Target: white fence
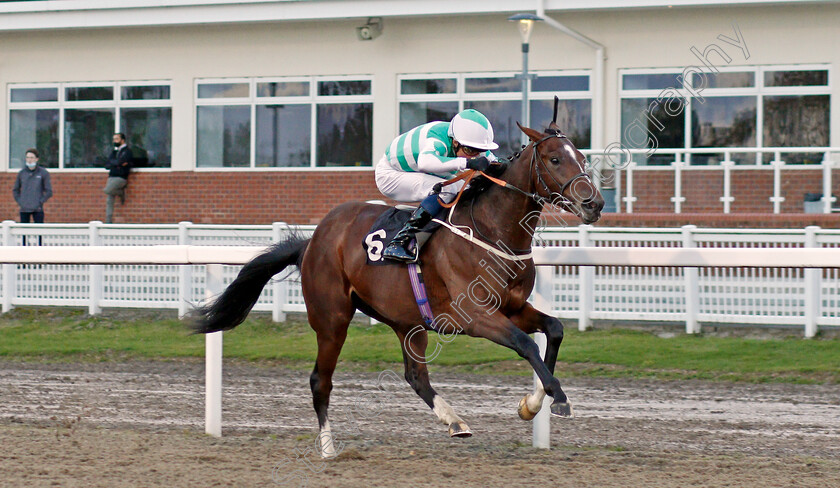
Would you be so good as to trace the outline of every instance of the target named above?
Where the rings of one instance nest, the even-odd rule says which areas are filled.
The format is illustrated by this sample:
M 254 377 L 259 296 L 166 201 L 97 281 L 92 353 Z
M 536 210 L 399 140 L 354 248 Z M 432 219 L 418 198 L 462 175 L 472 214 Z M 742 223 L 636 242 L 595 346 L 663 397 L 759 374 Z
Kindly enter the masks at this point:
M 688 226 L 679 231 L 683 248 L 674 245 L 669 248 L 613 246 L 593 247 L 598 241 L 598 231 L 583 225 L 577 231 L 577 241 L 587 246 L 552 246 L 535 249 L 535 263 L 540 266 L 534 299 L 538 307 L 545 309 L 555 302 L 558 274 L 574 265 L 578 272 L 577 286 L 580 294 L 597 289 L 594 270 L 601 269 L 614 280 L 619 274 L 614 269 L 626 267 L 630 269 L 671 269 L 686 270 L 680 278 L 685 296 L 686 318 L 689 332 L 699 331 L 697 324 L 691 322 L 693 314 L 699 310 L 700 269 L 791 269 L 803 272 L 806 309 L 806 337 L 816 333 L 816 314 L 820 307 L 817 291 L 821 289 L 823 269 L 840 269 L 840 251 L 831 248 L 819 249 L 818 228 L 807 228 L 800 249 L 785 248 L 794 246 L 769 246 L 766 238 L 757 249 L 703 249 L 705 241 L 698 238 L 700 232 Z M 119 275 L 134 287 L 148 286 L 157 289 L 160 282 L 153 273 L 136 273 L 141 278 L 132 280 L 134 266 L 189 268 L 195 264 L 206 265 L 203 280 L 206 298 L 220 292 L 224 285 L 221 263 L 241 264 L 252 258 L 262 246 L 240 246 L 242 252 L 230 247 L 167 244 L 151 246 L 100 246 L 102 235 L 125 226 L 103 226 L 93 222 L 89 228 L 90 243 L 96 247 L 67 245 L 62 252 L 47 246 L 49 233 L 43 233 L 40 246 L 9 246 L 15 236 L 23 238 L 28 230 L 44 231 L 44 226 L 22 225 L 13 230 L 14 224 L 6 220 L 3 224 L 5 246 L 0 251 L 0 261 L 3 265 L 4 308 L 9 291 L 18 290 L 15 280 L 19 266 L 47 272 L 58 266 L 88 266 L 89 294 L 97 295 L 95 288 L 106 283 L 104 266 L 129 268 Z M 222 387 L 222 332 L 206 335 L 206 376 L 205 431 L 212 435 L 221 437 Z M 548 447 L 548 412 L 544 407 L 534 422 L 534 446 Z M 580 300 L 579 315 L 581 328 L 587 326 L 590 307 L 597 303 L 597 294 Z M 177 226 L 179 239 L 190 239 L 190 231 L 209 230 L 205 227 L 183 223 Z M 602 240 L 611 243 L 630 241 L 644 231 L 624 229 L 623 240 Z M 789 244 L 796 241 L 795 232 L 790 231 L 774 242 Z M 571 228 L 549 232 L 551 239 L 562 240 Z M 283 236 L 284 227 L 279 224 L 270 228 L 275 238 Z M 98 309 L 97 303 L 106 299 L 102 295 L 97 300 L 89 299 L 92 312 Z M 636 285 L 618 281 L 609 286 L 632 288 Z M 27 241 L 31 244 L 39 241 L 38 236 L 29 233 Z M 182 283 L 193 284 L 193 279 L 179 274 Z M 271 287 L 275 298 L 289 295 L 276 292 L 277 283 Z M 666 286 L 678 288 L 677 280 L 672 280 Z M 31 286 L 37 292 L 50 286 Z M 544 351 L 545 341 L 540 337 L 540 348 Z M 659 230 L 660 234 L 667 236 L 667 230 Z M 722 272 L 716 276 L 730 278 Z M 670 242 L 666 236 L 659 242 Z M 184 286 L 177 286 L 184 293 Z
M 821 194 L 815 213 L 828 213 L 840 211 L 835 205 L 837 199 L 831 194 L 832 182 L 832 169 L 840 168 L 840 147 L 777 147 L 765 148 L 733 147 L 729 148 L 703 148 L 679 149 L 659 148 L 649 154 L 649 149 L 616 149 L 606 153 L 602 150 L 582 150 L 590 159 L 596 169 L 603 174 L 598 179 L 604 188 L 615 189 L 613 204 L 618 212 L 634 213 L 634 202 L 638 199 L 634 187 L 634 172 L 671 170 L 675 171 L 674 188 L 670 199 L 674 206 L 674 213 L 681 213 L 683 204 L 686 200 L 683 193 L 682 171 L 694 172 L 699 177 L 709 171 L 723 171 L 723 184 L 722 195 L 718 198 L 722 205 L 723 213 L 729 214 L 735 198 L 732 194 L 732 170 L 773 171 L 773 194 L 769 197 L 768 208 L 772 204 L 773 214 L 781 214 L 781 205 L 786 199 L 782 191 L 782 182 L 788 170 L 821 172 L 821 185 L 813 192 Z M 657 165 L 637 164 L 636 160 L 644 160 L 648 154 L 673 158 L 668 165 Z M 692 156 L 711 156 L 720 158 L 713 164 L 692 164 Z M 806 155 L 813 162 L 809 164 L 791 164 L 787 162 Z M 626 173 L 625 188 L 621 187 L 621 170 Z M 736 163 L 739 158 L 744 164 Z
M 700 323 L 726 323 L 801 326 L 809 337 L 821 327 L 840 327 L 840 289 L 837 269 L 778 268 L 770 261 L 767 267 L 745 267 L 737 261 L 730 266 L 686 268 L 662 260 L 659 267 L 616 265 L 581 266 L 569 265 L 547 267 L 548 299 L 553 315 L 578 321 L 579 328 L 587 328 L 593 320 L 669 321 L 684 322 L 688 332 L 698 332 Z M 103 307 L 164 308 L 176 309 L 182 314 L 205 297 L 206 267 L 165 264 L 3 264 L 0 297 L 4 312 L 16 305 L 86 306 L 93 315 Z M 5 253 L 20 245 L 52 247 L 81 246 L 139 246 L 166 245 L 263 247 L 293 231 L 305 234 L 312 231 L 313 226 L 290 227 L 280 223 L 269 226 L 221 226 L 184 223 L 171 225 L 65 224 L 18 224 L 8 221 L 3 222 L 3 241 Z M 538 234 L 539 243 L 549 247 L 644 248 L 738 248 L 748 258 L 757 249 L 831 249 L 840 247 L 840 230 L 828 230 L 812 227 L 802 230 L 697 229 L 692 226 L 666 229 L 605 228 L 582 226 L 546 230 Z M 293 280 L 274 281 L 264 292 L 255 310 L 272 311 L 275 320 L 283 320 L 285 312 L 301 312 L 305 310 L 298 283 Z M 134 262 L 155 262 L 155 247 L 144 253 L 140 247 Z M 238 271 L 238 266 L 223 266 L 223 284 L 229 283 Z
M 205 297 L 206 272 L 204 266 L 182 266 L 165 264 L 145 265 L 132 264 L 112 265 L 65 264 L 59 265 L 24 265 L 4 264 L 0 284 L 0 299 L 3 313 L 18 305 L 86 306 L 91 314 L 96 314 L 106 307 L 177 309 L 180 316 Z M 293 229 L 283 223 L 261 226 L 198 225 L 185 222 L 167 225 L 123 225 L 94 222 L 87 224 L 19 224 L 6 220 L 2 224 L 2 246 L 151 246 L 174 245 L 211 246 L 267 246 L 291 232 L 307 235 L 315 226 L 298 226 Z M 305 311 L 299 288 L 294 282 L 278 281 L 265 289 L 255 309 L 272 312 L 275 320 L 283 321 L 285 312 Z M 224 266 L 223 283 L 229 283 L 238 272 L 239 266 Z

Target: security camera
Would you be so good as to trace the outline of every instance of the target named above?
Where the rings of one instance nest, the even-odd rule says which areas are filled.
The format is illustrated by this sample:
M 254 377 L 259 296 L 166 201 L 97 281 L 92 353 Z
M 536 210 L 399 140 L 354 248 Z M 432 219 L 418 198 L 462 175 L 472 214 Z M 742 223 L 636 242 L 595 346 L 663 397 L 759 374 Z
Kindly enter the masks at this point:
M 356 28 L 358 39 L 363 41 L 372 40 L 380 36 L 382 33 L 383 28 L 382 23 L 382 19 L 377 17 L 378 18 L 369 18 L 366 24 Z

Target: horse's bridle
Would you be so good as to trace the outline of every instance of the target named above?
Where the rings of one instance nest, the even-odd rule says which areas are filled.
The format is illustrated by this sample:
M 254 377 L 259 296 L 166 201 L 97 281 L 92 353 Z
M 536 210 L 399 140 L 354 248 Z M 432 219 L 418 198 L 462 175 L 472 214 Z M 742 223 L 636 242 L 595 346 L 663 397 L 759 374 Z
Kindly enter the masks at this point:
M 539 144 L 551 138 L 556 137 L 562 139 L 568 139 L 565 134 L 556 133 L 547 136 L 533 143 L 534 144 L 531 161 L 531 172 L 536 168 L 537 180 L 549 196 L 553 194 L 543 178 L 540 169 L 540 162 L 544 167 L 545 163 L 538 155 L 538 148 Z M 576 181 L 581 178 L 585 178 L 591 181 L 590 177 L 584 170 L 570 178 L 564 185 L 555 179 L 549 170 L 545 169 L 546 173 L 556 185 L 560 187 L 558 194 L 567 201 L 562 203 L 573 203 L 562 194 Z
M 578 179 L 585 178 L 591 181 L 591 177 L 584 171 L 582 171 L 571 178 L 563 185 L 555 178 L 551 174 L 551 172 L 544 168 L 546 173 L 556 185 L 560 187 L 559 196 L 566 201 L 554 202 L 550 198 L 553 193 L 543 178 L 540 169 L 540 162 L 544 167 L 545 163 L 538 155 L 538 146 L 542 143 L 552 138 L 568 139 L 567 136 L 558 132 L 553 134 L 548 135 L 537 141 L 532 142 L 533 148 L 529 172 L 529 175 L 533 173 L 536 167 L 537 181 L 543 188 L 548 196 L 546 197 L 539 195 L 538 191 L 533 193 L 523 190 L 503 180 L 492 177 L 482 172 L 481 174 L 493 182 L 505 188 L 512 190 L 525 196 L 536 202 L 541 208 L 547 203 L 574 203 L 562 194 Z M 480 237 L 491 243 L 491 239 L 481 232 L 475 220 L 473 213 L 473 209 L 475 200 L 472 200 L 470 206 L 470 217 L 473 227 Z M 513 249 L 513 251 L 518 253 L 530 251 L 530 250 Z

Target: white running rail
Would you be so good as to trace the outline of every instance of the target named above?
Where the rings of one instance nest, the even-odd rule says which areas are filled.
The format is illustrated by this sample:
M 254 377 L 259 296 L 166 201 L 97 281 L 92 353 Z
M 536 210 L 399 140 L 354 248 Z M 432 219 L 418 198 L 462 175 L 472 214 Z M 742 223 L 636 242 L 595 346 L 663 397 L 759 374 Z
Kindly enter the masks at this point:
M 787 279 L 784 300 L 788 300 L 794 289 L 804 288 L 805 337 L 816 335 L 825 272 L 840 269 L 840 249 L 835 248 L 840 235 L 822 239 L 836 245 L 819 249 L 818 228 L 808 227 L 802 235 L 802 246 L 767 246 L 768 241 L 788 243 L 797 239 L 797 231 L 764 231 L 762 246 L 720 248 L 715 246 L 695 247 L 698 242 L 716 242 L 710 237 L 725 231 L 699 231 L 691 227 L 683 227 L 677 235 L 660 229 L 658 233 L 636 229 L 596 229 L 582 225 L 576 230 L 578 241 L 591 244 L 587 247 L 539 247 L 534 249 L 534 261 L 539 267 L 534 299 L 538 307 L 554 309 L 558 279 L 562 282 L 573 278 L 566 268 L 589 270 L 593 268 L 607 270 L 599 277 L 609 280 L 612 287 L 643 286 L 624 282 L 627 268 L 679 270 L 681 272 L 653 277 L 667 282 L 664 286 L 683 289 L 685 296 L 687 333 L 699 332 L 700 304 L 700 270 L 796 270 L 782 277 Z M 201 246 L 182 244 L 166 244 L 102 246 L 103 236 L 121 228 L 90 223 L 90 245 L 50 245 L 44 225 L 16 225 L 6 220 L 3 224 L 4 245 L 0 250 L 4 311 L 12 307 L 11 290 L 19 291 L 15 279 L 22 272 L 55 273 L 54 266 L 86 267 L 89 291 L 91 313 L 95 313 L 106 300 L 90 283 L 107 283 L 103 267 L 129 268 L 122 279 L 129 280 L 135 275 L 154 277 L 154 272 L 145 274 L 137 272 L 138 267 L 174 266 L 183 269 L 200 265 L 204 267 L 205 298 L 212 298 L 224 289 L 223 264 L 242 265 L 263 250 L 266 246 Z M 222 332 L 206 335 L 206 389 L 205 430 L 210 435 L 221 436 L 221 398 Z M 682 246 L 655 246 L 651 248 L 624 246 L 594 246 L 600 235 L 610 233 L 623 234 L 623 241 L 612 239 L 609 243 L 626 242 L 649 232 L 648 239 L 655 235 L 658 242 L 669 242 L 678 238 Z M 548 413 L 541 413 L 534 423 L 534 446 L 547 447 Z M 578 272 L 577 293 L 592 293 L 596 286 L 598 274 Z M 594 311 L 581 306 L 578 311 L 579 327 L 585 328 Z M 282 224 L 276 224 L 270 228 L 273 240 L 278 240 L 292 230 Z M 568 229 L 560 229 L 536 237 L 564 240 L 573 234 L 563 235 Z M 717 273 L 726 280 L 735 279 L 741 288 L 747 286 L 743 274 Z M 30 246 L 11 245 L 15 235 L 28 238 Z M 190 225 L 183 223 L 177 227 L 179 239 L 189 234 Z M 837 280 L 831 278 L 829 285 L 836 302 Z M 279 281 L 269 287 L 276 298 Z M 146 238 L 149 228 L 135 229 Z M 280 315 L 286 308 L 274 306 Z M 39 234 L 42 238 L 39 245 L 34 244 Z M 544 349 L 544 340 L 539 338 L 540 346 Z M 26 233 L 33 228 L 39 233 Z M 183 281 L 185 276 L 175 269 Z M 82 285 L 69 283 L 70 288 Z M 195 231 L 208 229 L 197 226 Z M 701 241 L 695 234 L 705 236 Z

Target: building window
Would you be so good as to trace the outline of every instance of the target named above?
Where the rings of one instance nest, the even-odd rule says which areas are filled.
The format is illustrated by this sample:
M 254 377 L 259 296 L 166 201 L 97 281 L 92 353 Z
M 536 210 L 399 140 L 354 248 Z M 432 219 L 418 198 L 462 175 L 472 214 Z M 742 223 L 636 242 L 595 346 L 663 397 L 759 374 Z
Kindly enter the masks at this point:
M 829 70 L 827 66 L 792 66 L 788 67 L 728 67 L 717 73 L 688 73 L 688 79 L 683 79 L 683 72 L 668 69 L 646 70 L 622 70 L 621 75 L 621 143 L 627 149 L 649 149 L 644 153 L 633 155 L 638 164 L 669 164 L 678 157 L 666 149 L 686 150 L 684 161 L 694 165 L 719 164 L 725 157 L 723 150 L 731 148 L 729 158 L 737 164 L 764 164 L 774 159 L 773 148 L 826 147 L 830 144 L 829 130 L 830 102 Z M 822 154 L 790 151 L 780 151 L 785 162 L 791 164 L 820 162 Z M 738 152 L 737 148 L 769 149 L 767 152 Z M 708 151 L 694 152 L 690 150 L 703 148 Z
M 135 166 L 171 167 L 171 109 L 170 86 L 167 82 L 121 82 L 117 83 L 69 83 L 26 85 L 9 85 L 9 165 L 11 169 L 22 168 L 26 149 L 34 147 L 40 151 L 40 164 L 50 168 L 101 168 L 112 149 L 112 136 L 116 131 L 125 133 L 135 158 Z
M 196 87 L 197 132 L 196 166 L 202 168 L 233 168 L 286 167 L 291 168 L 371 166 L 372 153 L 373 84 L 371 79 L 362 77 L 307 77 L 303 78 L 255 78 L 231 80 L 198 80 Z
M 494 128 L 496 143 L 500 146 L 496 153 L 504 157 L 518 150 L 521 144 L 521 132 L 515 123 L 521 119 L 521 82 L 511 73 L 477 74 L 405 75 L 399 77 L 399 132 L 403 133 L 421 124 L 432 121 L 448 121 L 461 110 L 471 108 L 478 110 L 487 116 Z M 584 71 L 564 72 L 537 72 L 537 78 L 529 82 L 530 121 L 525 125 L 542 130 L 547 127 L 553 117 L 553 101 L 556 94 L 560 99 L 557 123 L 577 147 L 584 149 L 591 147 L 591 91 L 589 73 Z

